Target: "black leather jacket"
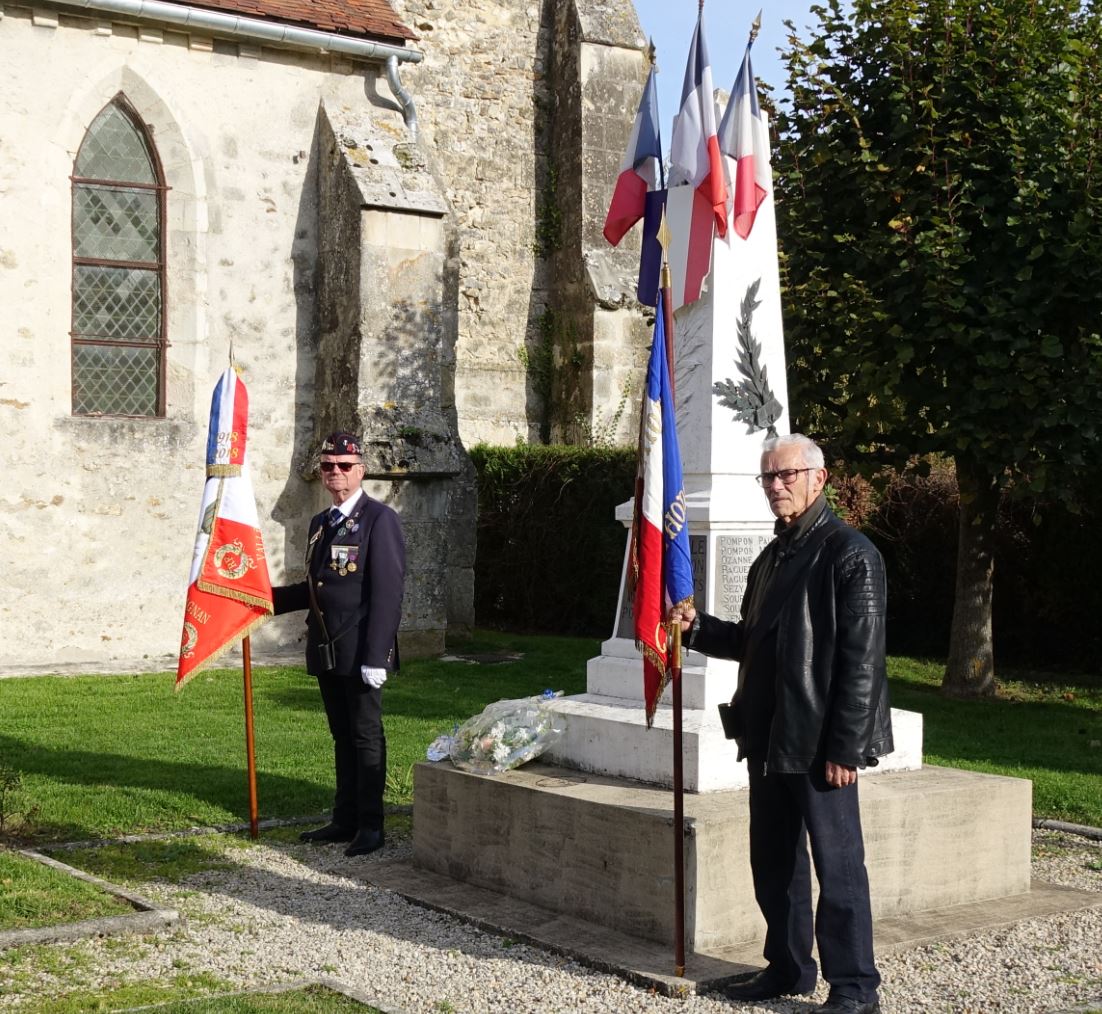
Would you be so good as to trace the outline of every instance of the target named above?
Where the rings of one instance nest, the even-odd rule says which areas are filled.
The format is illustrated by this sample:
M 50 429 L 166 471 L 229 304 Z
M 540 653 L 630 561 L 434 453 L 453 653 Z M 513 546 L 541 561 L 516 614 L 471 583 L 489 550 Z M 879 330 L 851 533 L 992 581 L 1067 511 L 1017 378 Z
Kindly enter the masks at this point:
M 739 686 L 732 703 L 738 728 L 739 706 L 748 664 L 766 632 L 776 625 L 775 708 L 768 738 L 767 770 L 799 774 L 824 761 L 856 767 L 874 765 L 893 748 L 885 659 L 886 581 L 882 557 L 869 540 L 825 508 L 806 533 L 786 551 L 784 561 L 770 587 L 752 630 L 746 622 L 729 622 L 702 613 L 689 647 L 709 655 L 740 660 Z M 748 574 L 748 586 L 762 562 L 760 556 Z M 739 735 L 740 759 L 745 750 Z

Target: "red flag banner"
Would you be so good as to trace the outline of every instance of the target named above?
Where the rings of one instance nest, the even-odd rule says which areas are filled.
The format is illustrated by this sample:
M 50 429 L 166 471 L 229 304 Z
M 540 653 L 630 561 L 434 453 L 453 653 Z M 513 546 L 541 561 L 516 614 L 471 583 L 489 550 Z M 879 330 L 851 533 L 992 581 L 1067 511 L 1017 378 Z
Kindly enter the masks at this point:
M 214 391 L 207 448 L 206 479 L 188 588 L 176 684 L 177 690 L 198 671 L 216 661 L 228 649 L 273 614 L 271 586 L 248 467 L 247 448 L 248 399 L 245 385 L 231 367 L 221 375 Z
M 704 35 L 703 15 L 701 11 L 694 33 L 685 74 L 681 108 L 675 120 L 671 150 L 671 174 L 668 201 L 671 208 L 668 216 L 674 239 L 669 257 L 673 279 L 673 310 L 699 299 L 704 279 L 710 270 L 713 238 L 716 233 L 722 238 L 726 233 L 728 196 L 725 168 L 719 144 L 711 67 Z M 686 202 L 686 213 L 682 216 L 676 209 Z
M 720 149 L 728 161 L 728 172 L 733 185 L 731 197 L 734 231 L 743 240 L 749 237 L 758 209 L 772 187 L 768 127 L 758 101 L 757 88 L 752 67 L 750 48 L 748 44 L 719 132 Z

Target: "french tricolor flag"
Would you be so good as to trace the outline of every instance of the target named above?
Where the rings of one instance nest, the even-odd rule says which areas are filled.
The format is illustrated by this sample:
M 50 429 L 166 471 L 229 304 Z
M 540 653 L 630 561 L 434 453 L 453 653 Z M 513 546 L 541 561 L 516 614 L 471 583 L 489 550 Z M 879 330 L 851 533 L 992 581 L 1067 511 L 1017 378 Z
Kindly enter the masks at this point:
M 733 229 L 740 238 L 747 239 L 752 229 L 757 211 L 772 186 L 768 127 L 758 103 L 757 88 L 752 68 L 750 50 L 748 44 L 719 132 L 719 148 L 730 161 L 728 169 L 732 183 L 733 213 Z
M 685 264 L 683 290 L 674 294 L 674 308 L 699 298 L 702 283 L 710 268 L 712 239 L 715 232 L 725 237 L 727 225 L 727 197 L 726 174 L 717 134 L 717 119 L 711 68 L 706 45 L 701 11 L 694 33 L 685 74 L 681 108 L 675 120 L 671 153 L 671 188 L 686 183 L 694 188 L 693 204 L 682 256 Z
M 662 156 L 655 71 L 652 67 L 646 83 L 607 214 L 603 234 L 611 245 L 616 246 L 624 236 L 644 214 L 647 192 L 658 189 L 662 173 L 661 162 Z
M 636 642 L 643 655 L 645 709 L 647 726 L 651 727 L 657 705 L 668 681 L 672 662 L 665 618 L 672 605 L 692 605 L 694 587 L 685 492 L 667 355 L 662 299 L 659 295 L 640 424 L 640 439 L 631 558 L 633 589 L 633 613 Z
M 176 684 L 177 690 L 199 670 L 214 663 L 229 648 L 266 620 L 273 612 L 272 592 L 258 515 L 249 472 L 247 447 L 248 397 L 245 385 L 232 367 L 220 376 L 213 394 L 206 452 L 206 476 L 187 591 Z
M 208 477 L 240 476 L 242 469 L 247 441 L 248 400 L 246 388 L 234 369 L 228 368 L 219 378 L 212 396 L 211 412 L 206 451 L 206 468 Z

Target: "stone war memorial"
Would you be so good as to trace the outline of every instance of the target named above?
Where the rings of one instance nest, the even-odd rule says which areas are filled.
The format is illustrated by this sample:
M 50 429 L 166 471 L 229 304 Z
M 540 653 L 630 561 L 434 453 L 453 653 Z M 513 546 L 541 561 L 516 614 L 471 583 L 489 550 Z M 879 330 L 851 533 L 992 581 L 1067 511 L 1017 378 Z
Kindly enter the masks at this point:
M 564 735 L 541 760 L 493 778 L 470 774 L 440 762 L 416 767 L 414 862 L 397 889 L 527 935 L 667 992 L 709 988 L 760 965 L 764 925 L 755 903 L 748 857 L 747 770 L 721 728 L 717 706 L 732 698 L 738 664 L 687 651 L 682 676 L 683 713 L 685 941 L 688 959 L 683 977 L 674 971 L 675 909 L 673 766 L 673 716 L 668 686 L 652 728 L 646 728 L 640 653 L 635 644 L 631 607 L 623 581 L 618 604 L 608 603 L 612 633 L 588 664 L 586 693 L 559 701 Z M 676 403 L 697 607 L 725 619 L 737 619 L 749 565 L 773 536 L 773 519 L 756 477 L 763 440 L 770 430 L 789 431 L 774 205 L 768 193 L 748 237 L 713 238 L 710 274 L 702 298 L 679 308 L 675 318 Z M 922 715 L 893 709 L 895 751 L 862 773 L 862 811 L 874 916 L 882 941 L 903 940 L 953 924 L 999 919 L 1000 905 L 1019 906 L 1030 896 L 1031 784 L 1026 780 L 922 766 Z M 672 185 L 667 203 L 671 232 L 689 228 L 693 187 Z M 756 413 L 732 407 L 731 390 L 751 379 L 773 410 Z M 616 517 L 630 527 L 633 507 L 631 501 L 618 508 Z
M 634 442 L 651 328 L 635 293 L 639 238 L 610 248 L 600 230 L 649 64 L 632 0 L 347 0 L 341 4 L 288 0 L 0 0 L 0 213 L 0 297 L 7 311 L 0 329 L 5 598 L 0 605 L 0 674 L 149 671 L 176 668 L 212 384 L 233 356 L 248 384 L 250 474 L 273 583 L 302 578 L 307 518 L 327 501 L 316 474 L 321 439 L 336 429 L 363 435 L 366 491 L 400 513 L 409 566 L 400 637 L 405 659 L 441 654 L 446 636 L 472 627 L 477 492 L 468 447 L 576 439 L 600 431 L 621 445 Z M 492 778 L 443 763 L 415 765 L 413 859 L 373 864 L 371 883 L 674 995 L 719 984 L 759 964 L 762 933 L 747 860 L 747 771 L 721 730 L 717 709 L 734 691 L 737 665 L 687 651 L 682 674 L 685 818 L 674 826 L 671 691 L 648 729 L 627 584 L 608 605 L 609 635 L 587 667 L 586 692 L 554 704 L 565 733 L 541 760 Z M 765 434 L 790 428 L 773 193 L 767 193 L 748 238 L 713 239 L 703 295 L 676 310 L 674 341 L 678 416 L 696 605 L 724 619 L 737 616 L 750 564 L 772 537 L 773 519 L 754 479 Z M 862 776 L 863 818 L 878 938 L 898 942 L 1059 907 L 1061 900 L 1030 882 L 1030 782 L 923 765 L 921 715 L 894 711 L 896 751 Z M 272 620 L 252 638 L 258 662 L 302 661 L 301 618 Z M 684 845 L 686 969 L 674 975 L 675 839 Z M 749 414 L 724 394 L 749 379 L 768 394 L 768 411 Z M 693 188 L 670 189 L 670 228 L 685 232 Z M 615 514 L 627 529 L 634 513 L 628 501 Z

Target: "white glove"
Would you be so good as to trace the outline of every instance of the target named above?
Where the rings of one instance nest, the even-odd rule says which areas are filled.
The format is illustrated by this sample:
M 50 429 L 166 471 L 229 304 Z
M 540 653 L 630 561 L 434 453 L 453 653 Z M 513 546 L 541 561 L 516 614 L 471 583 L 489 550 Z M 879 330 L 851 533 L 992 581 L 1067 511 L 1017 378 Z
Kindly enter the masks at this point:
M 383 668 L 374 668 L 366 666 L 361 666 L 361 674 L 364 684 L 374 689 L 380 689 L 387 679 L 387 671 Z

